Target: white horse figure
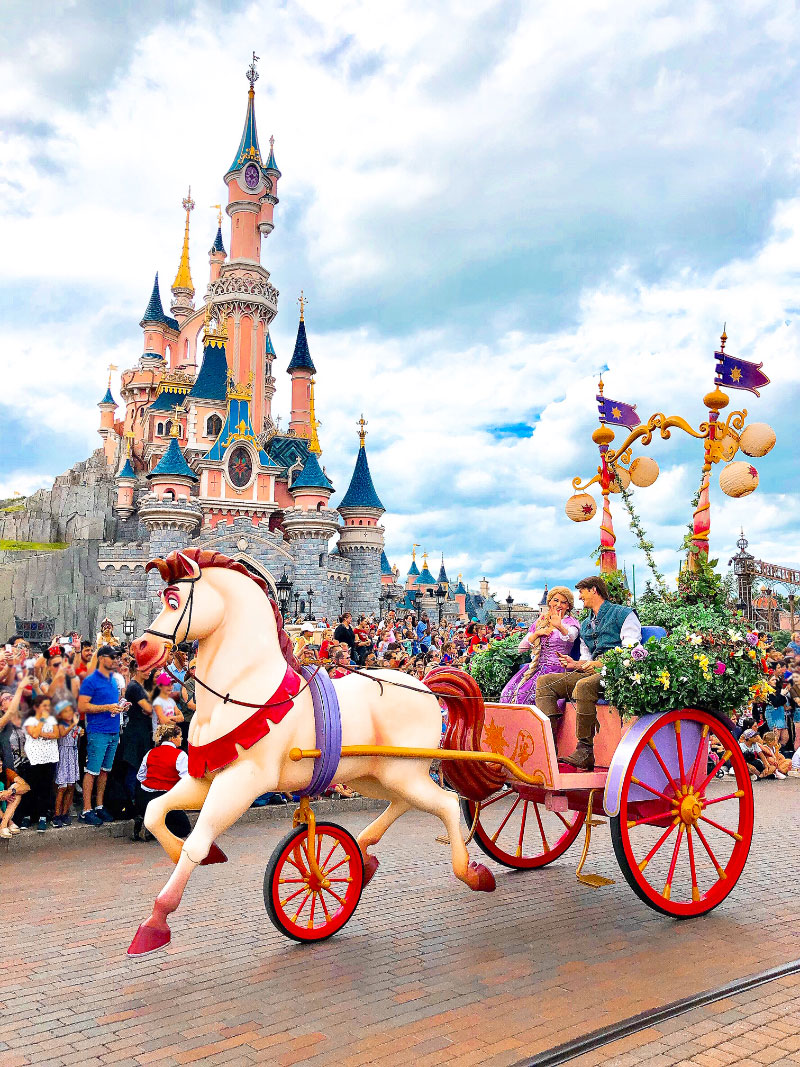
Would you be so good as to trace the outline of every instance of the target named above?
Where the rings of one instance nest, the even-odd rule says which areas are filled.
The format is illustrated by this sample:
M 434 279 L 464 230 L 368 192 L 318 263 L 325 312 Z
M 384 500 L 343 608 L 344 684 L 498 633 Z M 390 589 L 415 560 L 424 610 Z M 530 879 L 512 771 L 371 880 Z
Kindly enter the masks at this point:
M 290 669 L 297 666 L 280 614 L 264 582 L 222 554 L 192 548 L 151 562 L 168 584 L 162 593 L 163 609 L 148 630 L 130 646 L 143 672 L 162 666 L 173 646 L 182 641 L 198 639 L 196 709 L 189 728 L 190 772 L 165 795 L 149 802 L 144 821 L 176 866 L 130 946 L 130 955 L 161 947 L 171 939 L 166 917 L 177 908 L 193 869 L 199 865 L 227 860 L 215 842 L 265 791 L 300 791 L 312 781 L 312 759 L 291 760 L 291 749 L 314 750 L 316 743 L 312 694 L 303 679 Z M 439 672 L 450 684 L 442 685 L 432 676 L 429 684 L 387 669 L 339 678 L 334 683 L 341 709 L 342 745 L 375 745 L 436 749 L 441 739 L 441 710 L 434 691 L 438 687 L 452 717 L 461 717 L 462 730 L 450 748 L 479 749 L 484 705 L 468 675 L 462 693 L 457 672 Z M 357 838 L 364 859 L 365 883 L 373 876 L 379 861 L 367 851 L 397 818 L 413 807 L 439 816 L 448 832 L 454 874 L 472 890 L 494 890 L 494 878 L 483 864 L 470 863 L 460 827 L 458 795 L 440 788 L 429 776 L 429 760 L 376 755 L 341 758 L 333 778 L 367 796 L 389 801 L 389 805 Z M 486 764 L 450 762 L 456 773 L 467 775 L 466 785 L 456 787 L 469 796 L 471 785 L 484 797 L 499 785 L 498 772 Z M 196 824 L 185 842 L 165 828 L 166 814 L 175 809 L 200 811 Z

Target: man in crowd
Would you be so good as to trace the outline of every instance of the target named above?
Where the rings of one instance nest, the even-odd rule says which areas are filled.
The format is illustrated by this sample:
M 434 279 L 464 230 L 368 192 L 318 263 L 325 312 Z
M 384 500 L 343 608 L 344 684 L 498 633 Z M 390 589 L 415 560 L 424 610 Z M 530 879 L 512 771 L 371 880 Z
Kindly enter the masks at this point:
M 347 645 L 349 649 L 351 657 L 354 657 L 356 640 L 354 631 L 352 627 L 352 617 L 351 613 L 347 612 L 340 616 L 340 620 L 333 634 L 334 640 Z
M 111 770 L 119 741 L 120 729 L 120 716 L 125 706 L 120 698 L 120 691 L 113 674 L 117 650 L 108 644 L 97 649 L 97 669 L 86 677 L 81 685 L 78 706 L 79 712 L 85 716 L 87 739 L 87 754 L 83 785 L 83 810 L 79 821 L 95 826 L 114 820 L 103 805 L 105 790 L 108 774 Z M 92 794 L 96 782 L 96 805 L 92 809 Z

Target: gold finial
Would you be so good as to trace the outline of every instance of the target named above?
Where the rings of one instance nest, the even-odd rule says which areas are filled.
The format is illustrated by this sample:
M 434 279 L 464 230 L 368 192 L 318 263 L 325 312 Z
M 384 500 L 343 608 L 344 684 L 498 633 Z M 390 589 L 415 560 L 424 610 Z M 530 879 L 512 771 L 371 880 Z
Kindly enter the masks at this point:
M 365 444 L 365 438 L 367 432 L 365 428 L 368 423 L 364 418 L 362 413 L 361 417 L 358 423 L 359 429 L 359 433 L 360 447 L 363 448 Z
M 427 551 L 423 551 L 423 569 L 427 569 L 428 567 L 428 563 L 427 561 L 428 555 Z
M 273 135 L 271 135 L 269 139 L 269 141 L 271 152 L 274 148 L 274 146 L 275 140 Z
M 108 364 L 108 371 L 109 372 L 108 379 L 108 388 L 110 388 L 111 383 L 112 373 L 118 369 L 117 365 L 112 364 Z
M 203 340 L 204 345 L 208 344 L 214 346 L 224 348 L 228 337 L 224 317 L 214 308 L 210 300 L 205 305 Z M 212 314 L 216 315 L 217 319 L 216 327 L 212 323 Z
M 723 324 L 723 331 L 720 336 L 721 352 L 725 353 L 724 352 L 727 339 L 726 328 L 726 323 Z
M 259 58 L 253 50 L 251 63 L 246 72 L 246 77 L 250 84 L 250 94 L 254 94 L 254 83 L 258 80 L 259 76 L 256 70 L 256 64 Z
M 221 204 L 210 205 L 211 209 L 216 209 L 218 214 L 217 217 L 218 223 L 218 227 L 221 228 L 222 218 L 222 208 Z
M 304 322 L 304 312 L 306 304 L 308 303 L 307 298 L 304 297 L 304 292 L 301 288 L 300 296 L 297 301 L 300 307 L 300 322 Z
M 191 188 L 189 185 L 188 195 L 181 203 L 186 212 L 185 231 L 182 251 L 177 273 L 171 290 L 182 289 L 189 290 L 194 294 L 194 288 L 191 277 L 189 263 L 189 221 L 190 213 L 196 205 L 191 198 Z
M 309 417 L 311 430 L 310 435 L 309 452 L 313 452 L 317 455 L 321 455 L 321 448 L 317 432 L 317 428 L 320 424 L 315 417 L 314 394 L 314 380 L 312 376 L 310 383 L 310 402 Z
M 174 416 L 170 427 L 170 437 L 179 439 L 181 435 L 180 416 L 183 412 L 183 406 L 177 403 L 172 409 L 173 415 Z
M 604 383 L 602 377 L 602 372 L 598 382 L 598 392 L 602 397 L 604 390 Z
M 415 562 L 416 560 L 415 549 L 420 546 L 420 545 L 416 543 L 412 545 L 412 561 Z
M 126 454 L 129 458 L 132 453 L 132 447 L 135 436 L 134 432 L 131 430 L 127 430 L 124 434 L 126 441 Z

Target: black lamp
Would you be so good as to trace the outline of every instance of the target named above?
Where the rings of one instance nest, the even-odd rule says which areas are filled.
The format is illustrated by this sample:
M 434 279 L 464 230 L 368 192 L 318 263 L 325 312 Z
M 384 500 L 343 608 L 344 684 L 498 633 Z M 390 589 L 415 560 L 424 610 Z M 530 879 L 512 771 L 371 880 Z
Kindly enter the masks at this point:
M 132 608 L 129 603 L 123 616 L 123 632 L 129 643 L 135 634 L 136 630 L 136 619 Z
M 312 604 L 313 591 L 310 587 L 306 594 L 308 598 L 308 618 L 313 621 L 314 617 L 313 615 Z
M 507 609 L 507 615 L 508 623 L 511 624 L 512 622 L 512 617 L 511 613 L 514 602 L 514 599 L 510 593 L 506 599 Z
M 278 603 L 282 615 L 285 615 L 290 605 L 293 583 L 289 580 L 285 566 L 282 577 L 276 584 Z
M 346 597 L 343 589 L 339 594 L 340 616 L 344 614 L 344 606 Z
M 440 583 L 435 590 L 435 594 L 438 610 L 438 620 L 441 625 L 443 606 L 447 596 L 447 592 Z

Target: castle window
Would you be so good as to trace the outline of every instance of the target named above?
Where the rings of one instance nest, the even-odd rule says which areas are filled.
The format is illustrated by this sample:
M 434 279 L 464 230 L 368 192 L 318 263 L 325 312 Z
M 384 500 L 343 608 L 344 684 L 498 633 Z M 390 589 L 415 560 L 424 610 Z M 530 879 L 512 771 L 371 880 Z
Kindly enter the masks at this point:
M 316 506 L 317 513 L 321 511 L 323 506 L 322 502 L 318 502 Z
M 168 420 L 164 427 L 164 432 L 168 437 L 171 432 L 172 428 L 172 421 Z
M 220 416 L 216 414 L 211 414 L 206 421 L 206 426 L 205 435 L 216 439 L 219 435 L 222 429 L 222 421 Z
M 175 501 L 175 494 L 173 490 L 167 489 L 164 493 L 162 499 L 165 501 Z
M 325 565 L 325 553 L 320 553 L 319 556 L 319 566 L 322 567 Z
M 164 432 L 164 428 L 163 423 L 159 422 L 156 426 L 156 436 L 163 436 Z
M 363 525 L 363 520 L 359 520 L 359 525 Z

